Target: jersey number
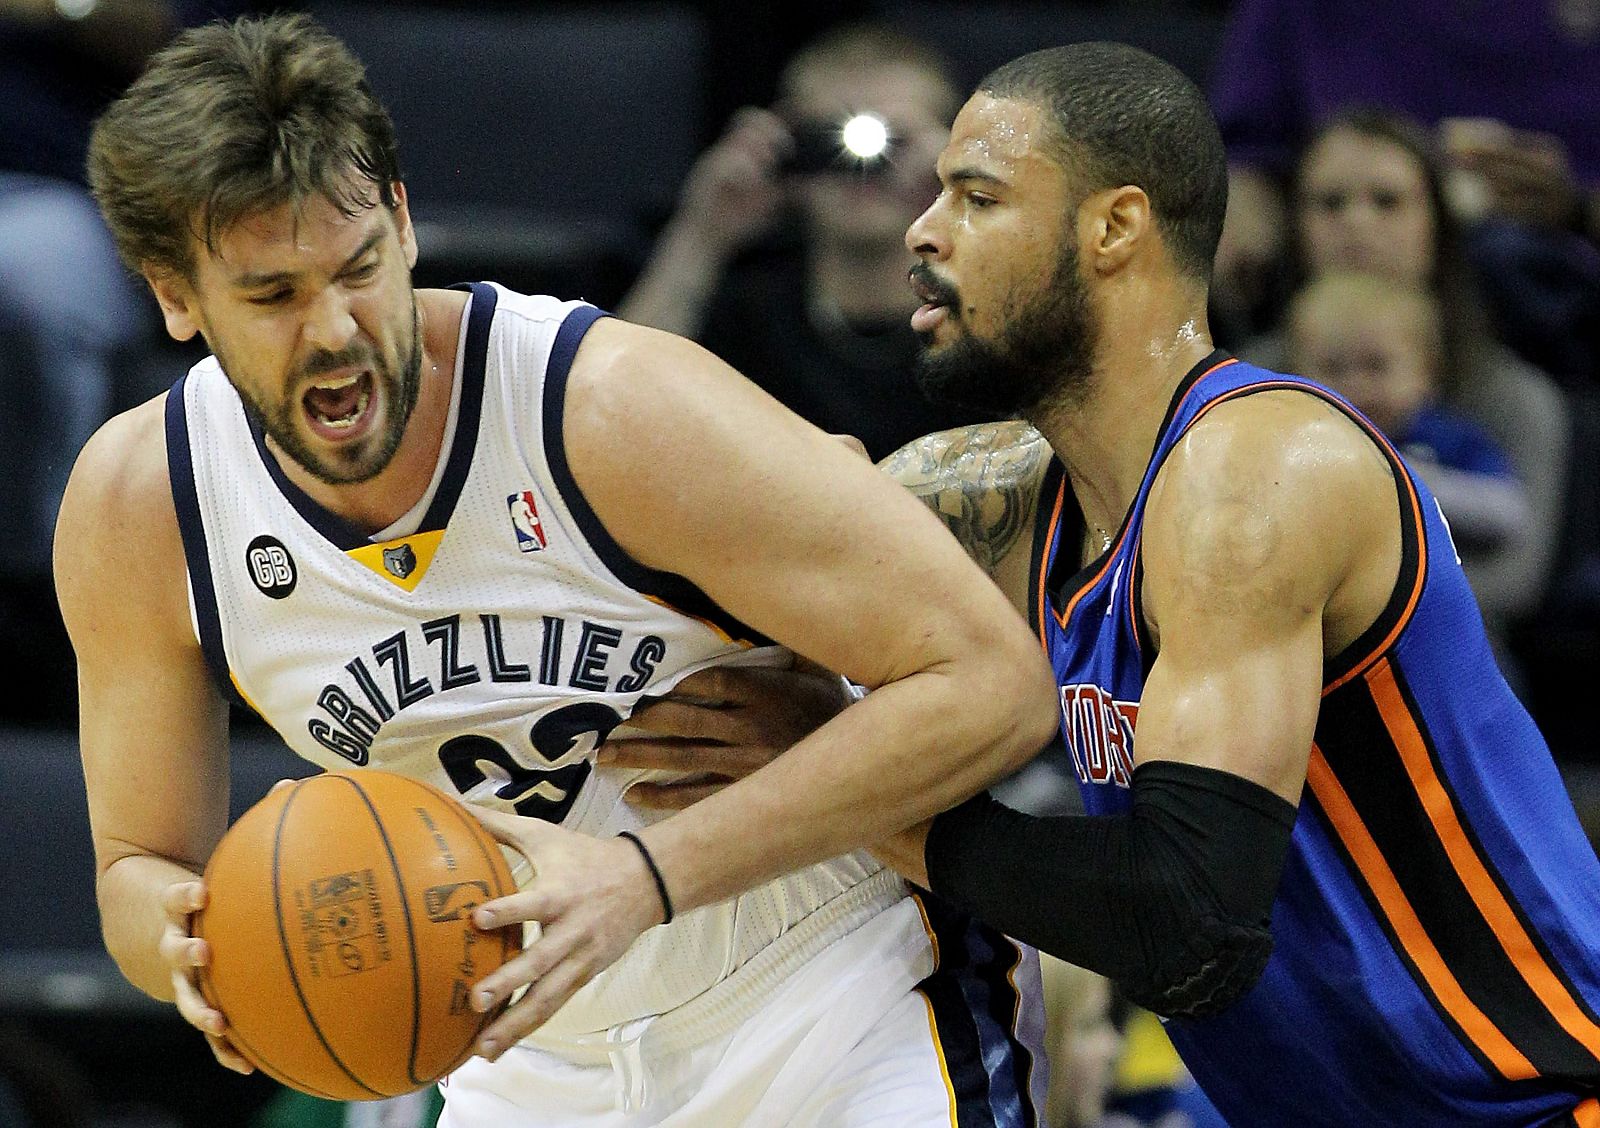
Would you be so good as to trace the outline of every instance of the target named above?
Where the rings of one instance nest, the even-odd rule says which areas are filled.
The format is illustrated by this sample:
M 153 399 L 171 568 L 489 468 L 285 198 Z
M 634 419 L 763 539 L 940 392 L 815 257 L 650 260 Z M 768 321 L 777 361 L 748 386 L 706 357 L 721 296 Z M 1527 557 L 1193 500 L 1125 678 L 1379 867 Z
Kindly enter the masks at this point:
M 547 767 L 526 767 L 500 742 L 479 734 L 457 736 L 439 747 L 439 762 L 458 791 L 464 796 L 491 779 L 500 783 L 493 794 L 511 803 L 517 814 L 559 824 L 566 817 L 592 768 L 588 757 L 624 719 L 614 708 L 593 701 L 570 704 L 542 715 L 528 733 L 534 751 Z M 560 767 L 552 766 L 577 752 L 585 759 Z

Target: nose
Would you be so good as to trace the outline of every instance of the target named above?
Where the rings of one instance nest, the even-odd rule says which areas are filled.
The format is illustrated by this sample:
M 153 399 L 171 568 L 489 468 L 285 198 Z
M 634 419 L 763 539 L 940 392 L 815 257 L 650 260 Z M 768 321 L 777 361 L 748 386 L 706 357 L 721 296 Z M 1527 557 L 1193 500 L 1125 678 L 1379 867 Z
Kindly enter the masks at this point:
M 944 196 L 943 192 L 912 223 L 906 232 L 905 243 L 908 249 L 926 260 L 942 261 L 948 257 L 950 248 L 945 226 L 941 221 L 941 213 Z
M 329 286 L 312 303 L 304 323 L 303 333 L 307 348 L 335 353 L 343 349 L 357 333 L 358 327 L 350 307 L 350 298 L 342 286 Z

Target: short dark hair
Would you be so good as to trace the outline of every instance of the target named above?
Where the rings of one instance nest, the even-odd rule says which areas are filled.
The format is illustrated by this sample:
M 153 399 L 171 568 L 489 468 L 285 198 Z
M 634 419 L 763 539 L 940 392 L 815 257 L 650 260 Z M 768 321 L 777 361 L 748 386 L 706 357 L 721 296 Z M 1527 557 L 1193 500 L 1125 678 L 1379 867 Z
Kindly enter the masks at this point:
M 1177 264 L 1191 274 L 1209 280 L 1226 209 L 1228 186 L 1226 157 L 1218 127 L 1200 90 L 1176 68 L 1140 49 L 1114 42 L 1084 42 L 1029 53 L 1001 66 L 979 83 L 978 90 L 994 97 L 1029 102 L 1046 110 L 1068 167 L 1082 172 L 1088 192 L 1129 184 L 1143 189 Z
M 277 15 L 214 23 L 186 31 L 151 59 L 145 71 L 95 124 L 88 156 L 89 182 L 124 260 L 133 268 L 193 276 L 193 237 L 212 250 L 218 233 L 244 217 L 288 203 L 298 206 L 318 194 L 351 215 L 372 203 L 371 188 L 385 205 L 396 206 L 393 184 L 400 179 L 395 133 L 389 115 L 370 90 L 361 64 L 341 42 L 305 15 Z

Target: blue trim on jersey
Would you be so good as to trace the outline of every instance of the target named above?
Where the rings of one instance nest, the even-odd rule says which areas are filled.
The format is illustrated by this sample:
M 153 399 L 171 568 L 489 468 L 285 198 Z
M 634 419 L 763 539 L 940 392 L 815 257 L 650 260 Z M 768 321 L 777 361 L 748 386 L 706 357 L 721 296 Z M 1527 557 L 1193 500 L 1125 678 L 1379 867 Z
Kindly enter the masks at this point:
M 618 578 L 638 592 L 658 598 L 680 612 L 711 622 L 731 637 L 757 645 L 768 645 L 772 641 L 728 614 L 694 584 L 680 575 L 645 567 L 616 542 L 587 501 L 570 470 L 564 446 L 564 417 L 567 382 L 578 348 L 589 329 L 608 314 L 592 306 L 578 306 L 569 313 L 557 333 L 546 370 L 543 415 L 544 446 L 554 482 L 592 549 Z
M 468 323 L 462 366 L 462 388 L 450 456 L 433 500 L 416 533 L 426 533 L 446 527 L 469 473 L 477 442 L 486 370 L 487 342 L 498 295 L 493 287 L 483 282 L 470 285 L 471 296 L 466 312 Z M 289 479 L 268 446 L 259 420 L 253 412 L 245 413 L 257 453 L 269 475 L 285 499 L 316 532 L 337 548 L 346 552 L 372 544 L 372 539 L 366 532 L 342 516 L 325 508 Z
M 462 389 L 451 452 L 435 496 L 417 531 L 424 532 L 442 529 L 447 526 L 469 474 L 479 437 L 483 398 L 486 380 L 488 345 L 493 319 L 498 303 L 498 291 L 488 283 L 478 282 L 455 288 L 468 290 L 471 296 L 467 313 L 468 321 L 462 365 Z
M 169 391 L 164 413 L 167 456 L 171 490 L 185 554 L 203 656 L 225 699 L 241 705 L 245 704 L 233 684 L 223 642 L 221 622 L 209 560 L 209 555 L 193 469 L 185 399 L 187 373 L 176 381 Z
M 1012 977 L 1023 958 L 1020 946 L 994 929 L 920 888 L 913 894 L 934 937 L 938 959 L 936 970 L 916 987 L 931 1005 L 934 1029 L 954 1097 L 957 1128 L 1039 1128 L 1042 1111 L 1033 1104 L 1032 1073 L 1038 1067 L 1033 1050 L 1018 1037 L 1016 1027 L 1020 999 Z

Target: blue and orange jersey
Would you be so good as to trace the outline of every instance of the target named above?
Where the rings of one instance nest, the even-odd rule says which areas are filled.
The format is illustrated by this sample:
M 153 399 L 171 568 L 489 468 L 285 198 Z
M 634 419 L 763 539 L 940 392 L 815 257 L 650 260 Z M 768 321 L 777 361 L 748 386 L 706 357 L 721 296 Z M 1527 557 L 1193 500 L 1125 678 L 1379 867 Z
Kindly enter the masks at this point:
M 1291 389 L 1324 399 L 1363 428 L 1394 468 L 1404 550 L 1400 573 L 1387 608 L 1357 642 L 1327 662 L 1306 785 L 1272 916 L 1275 950 L 1261 980 L 1240 1002 L 1212 1018 L 1169 1021 L 1167 1031 L 1196 1078 L 1234 1128 L 1325 1125 L 1494 1126 L 1600 1125 L 1600 868 L 1538 729 L 1499 673 L 1438 503 L 1380 432 L 1332 392 L 1304 380 L 1268 372 L 1215 353 L 1186 377 L 1176 392 L 1139 491 L 1110 549 L 1080 569 L 1082 518 L 1059 463 L 1049 472 L 1035 546 L 1033 604 L 1036 625 L 1060 685 L 1063 730 L 1090 814 L 1128 811 L 1141 689 L 1156 658 L 1140 606 L 1140 538 L 1148 491 L 1179 437 L 1216 405 L 1261 391 Z

